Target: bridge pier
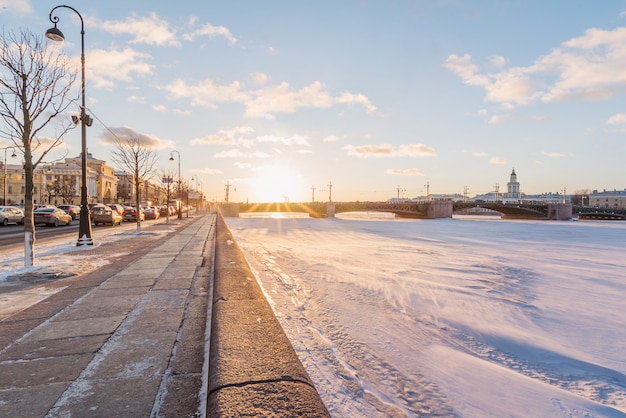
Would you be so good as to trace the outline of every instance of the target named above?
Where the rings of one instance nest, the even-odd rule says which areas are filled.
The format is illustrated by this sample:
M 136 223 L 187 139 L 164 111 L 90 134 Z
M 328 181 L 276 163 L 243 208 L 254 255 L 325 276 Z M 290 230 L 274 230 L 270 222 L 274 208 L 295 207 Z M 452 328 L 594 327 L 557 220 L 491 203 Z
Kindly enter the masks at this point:
M 438 199 L 427 202 L 427 219 L 446 218 L 452 218 L 453 212 L 453 202 L 448 199 Z
M 335 216 L 335 212 L 336 208 L 335 207 L 335 203 L 331 202 L 328 202 L 326 209 L 326 217 L 330 218 L 334 218 Z
M 572 219 L 573 215 L 572 204 L 570 203 L 548 203 L 547 220 L 568 220 Z

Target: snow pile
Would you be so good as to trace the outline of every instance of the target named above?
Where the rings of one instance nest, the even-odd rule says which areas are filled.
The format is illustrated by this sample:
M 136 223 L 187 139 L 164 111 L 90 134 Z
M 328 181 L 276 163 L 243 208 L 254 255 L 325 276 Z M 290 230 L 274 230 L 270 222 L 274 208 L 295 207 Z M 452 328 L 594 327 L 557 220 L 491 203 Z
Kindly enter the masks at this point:
M 353 417 L 437 415 L 474 417 L 607 416 L 626 416 L 626 330 L 624 326 L 626 291 L 625 271 L 626 223 L 481 220 L 307 219 L 263 219 L 227 218 L 227 222 L 332 415 Z

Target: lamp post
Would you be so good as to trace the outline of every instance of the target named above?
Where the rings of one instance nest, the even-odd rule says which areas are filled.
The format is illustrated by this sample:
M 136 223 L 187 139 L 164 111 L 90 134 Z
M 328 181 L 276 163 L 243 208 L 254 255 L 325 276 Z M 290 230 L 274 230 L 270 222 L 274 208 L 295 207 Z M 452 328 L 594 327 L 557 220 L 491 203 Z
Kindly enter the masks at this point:
M 182 198 L 181 187 L 180 166 L 180 162 L 181 160 L 179 151 L 175 150 L 174 150 L 172 151 L 171 151 L 169 160 L 174 161 L 173 153 L 177 153 L 178 157 L 178 195 L 180 200 L 178 204 L 177 205 L 177 217 L 178 219 L 182 219 Z
M 87 162 L 86 127 L 92 125 L 92 119 L 86 114 L 85 95 L 85 63 L 84 40 L 84 25 L 83 18 L 77 10 L 69 6 L 64 5 L 60 5 L 53 8 L 48 16 L 54 27 L 47 30 L 46 37 L 52 41 L 63 42 L 65 38 L 62 32 L 56 27 L 59 20 L 58 16 L 53 16 L 54 11 L 59 8 L 66 8 L 75 12 L 80 19 L 81 25 L 81 76 L 82 74 L 81 91 L 82 96 L 81 111 L 79 120 L 81 123 L 81 155 L 82 173 L 81 196 L 81 206 L 79 224 L 79 234 L 77 246 L 86 245 L 93 245 L 90 215 L 88 206 L 87 187 Z
M 196 176 L 192 177 L 192 179 L 191 180 L 196 182 L 196 187 L 195 191 L 198 195 L 198 197 L 196 199 L 196 212 L 199 212 L 199 185 L 198 187 L 199 181 L 197 174 Z
M 15 147 L 6 147 L 2 148 L 4 151 L 4 165 L 3 163 L 4 168 L 3 189 L 3 205 L 7 205 L 7 193 L 8 181 L 7 160 L 7 151 L 9 148 L 13 148 Z M 13 150 L 11 157 L 14 158 L 17 156 L 15 152 L 15 148 Z

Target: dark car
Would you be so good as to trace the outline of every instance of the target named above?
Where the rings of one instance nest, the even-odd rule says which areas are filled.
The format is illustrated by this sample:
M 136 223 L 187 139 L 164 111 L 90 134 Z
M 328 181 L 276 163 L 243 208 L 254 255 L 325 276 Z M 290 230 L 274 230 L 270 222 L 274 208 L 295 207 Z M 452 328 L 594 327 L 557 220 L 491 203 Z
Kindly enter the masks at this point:
M 127 221 L 137 221 L 137 212 L 136 208 L 132 207 L 128 207 L 124 209 L 126 210 L 126 212 L 124 218 Z M 140 206 L 139 211 L 139 220 L 144 222 L 145 218 L 145 214 L 142 208 Z
M 152 219 L 157 220 L 160 216 L 159 210 L 154 206 L 147 206 L 143 208 L 145 214 L 145 218 L 148 219 Z
M 71 225 L 73 218 L 61 209 L 55 207 L 51 208 L 41 208 L 34 211 L 34 224 L 44 224 L 47 226 L 52 226 L 56 227 L 60 225 Z
M 24 214 L 21 208 L 10 206 L 0 206 L 0 224 L 5 226 L 10 223 L 24 224 Z
M 63 204 L 65 205 L 58 205 L 57 207 L 63 210 L 68 214 L 75 220 L 79 218 L 80 216 L 80 210 L 81 210 L 80 206 L 68 204 Z

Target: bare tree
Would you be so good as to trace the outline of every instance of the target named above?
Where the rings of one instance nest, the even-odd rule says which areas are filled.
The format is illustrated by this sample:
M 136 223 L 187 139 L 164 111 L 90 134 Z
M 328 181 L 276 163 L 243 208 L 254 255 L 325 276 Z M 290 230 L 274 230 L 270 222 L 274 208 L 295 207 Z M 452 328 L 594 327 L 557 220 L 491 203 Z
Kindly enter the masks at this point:
M 116 148 L 112 153 L 112 161 L 120 170 L 132 174 L 132 178 L 131 182 L 135 188 L 135 196 L 136 200 L 135 204 L 137 212 L 137 233 L 141 233 L 140 210 L 141 212 L 141 184 L 153 176 L 157 157 L 155 152 L 150 143 L 144 137 L 137 135 L 124 135 L 123 132 L 118 135 L 113 132 L 114 136 L 113 142 Z
M 0 135 L 11 141 L 23 152 L 25 179 L 25 220 L 24 224 L 25 244 L 24 265 L 29 268 L 34 262 L 34 254 L 35 232 L 33 216 L 33 174 L 36 167 L 52 149 L 61 144 L 63 134 L 72 127 L 68 117 L 64 126 L 60 125 L 56 127 L 58 133 L 55 139 L 44 138 L 41 134 L 42 129 L 54 121 L 63 120 L 59 117 L 72 102 L 70 91 L 77 74 L 70 65 L 67 56 L 55 48 L 48 48 L 42 37 L 36 35 L 29 31 L 21 31 L 18 36 L 13 32 L 3 35 L 0 45 L 0 115 L 4 120 L 6 126 L 0 127 Z

